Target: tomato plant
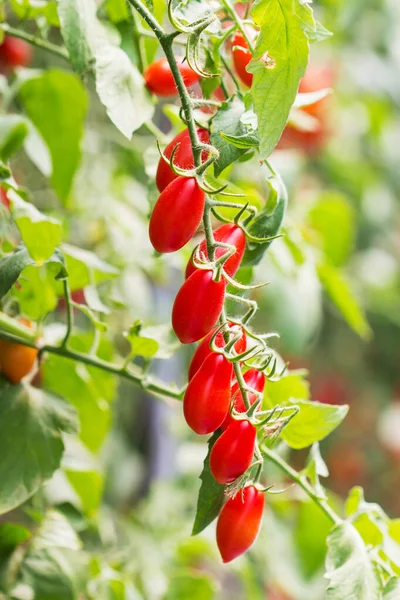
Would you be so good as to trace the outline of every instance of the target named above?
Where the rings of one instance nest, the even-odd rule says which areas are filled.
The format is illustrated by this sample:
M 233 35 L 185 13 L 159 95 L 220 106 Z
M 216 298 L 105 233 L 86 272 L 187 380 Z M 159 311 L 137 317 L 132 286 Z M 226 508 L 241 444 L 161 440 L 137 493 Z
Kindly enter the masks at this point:
M 169 64 L 166 57 L 161 57 L 150 64 L 145 71 L 143 75 L 147 86 L 150 91 L 157 96 L 162 97 L 173 96 L 177 94 L 177 87 Z M 189 87 L 198 81 L 199 77 L 184 60 L 182 57 L 178 57 L 177 62 L 179 70 L 185 84 Z

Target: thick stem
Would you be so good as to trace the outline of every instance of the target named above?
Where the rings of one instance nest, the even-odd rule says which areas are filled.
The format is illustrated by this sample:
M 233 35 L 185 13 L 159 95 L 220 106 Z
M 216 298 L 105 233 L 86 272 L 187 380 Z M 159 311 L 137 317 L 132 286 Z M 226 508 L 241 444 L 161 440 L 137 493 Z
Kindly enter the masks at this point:
M 66 60 L 69 60 L 69 56 L 66 49 L 58 46 L 40 38 L 36 36 L 23 31 L 16 28 L 12 27 L 6 23 L 0 23 L 0 28 L 6 34 L 23 40 L 37 47 L 48 51 Z
M 325 500 L 319 497 L 316 491 L 306 479 L 301 477 L 298 472 L 294 469 L 281 457 L 277 453 L 263 445 L 262 450 L 263 455 L 267 457 L 272 462 L 284 472 L 296 483 L 303 489 L 306 493 L 319 507 L 334 524 L 338 525 L 342 523 L 342 519 L 336 513 Z

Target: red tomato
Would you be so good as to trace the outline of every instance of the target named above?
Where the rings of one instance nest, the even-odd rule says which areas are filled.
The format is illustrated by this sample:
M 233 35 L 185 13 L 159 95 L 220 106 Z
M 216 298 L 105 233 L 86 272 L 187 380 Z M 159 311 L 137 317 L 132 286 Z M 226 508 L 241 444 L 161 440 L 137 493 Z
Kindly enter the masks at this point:
M 189 366 L 188 375 L 189 380 L 192 378 L 206 358 L 212 353 L 210 346 L 211 339 L 214 334 L 214 329 L 200 342 L 194 353 Z M 240 354 L 246 350 L 247 340 L 244 332 L 242 329 L 242 337 L 235 343 L 234 347 L 237 353 Z M 216 347 L 222 348 L 225 344 L 222 332 L 220 330 L 215 339 Z M 233 323 L 228 323 L 229 328 L 236 327 Z
M 249 549 L 254 542 L 258 534 L 261 524 L 264 506 L 264 494 L 254 486 L 250 485 L 239 491 L 234 497 L 229 499 L 222 509 L 217 522 L 217 529 L 216 531 L 217 543 L 223 562 L 227 563 L 238 557 Z
M 253 367 L 245 373 L 243 377 L 248 386 L 259 392 L 263 392 L 266 379 L 264 374 Z M 242 413 L 246 412 L 246 409 L 241 391 L 238 383 L 237 382 L 232 386 L 231 395 L 236 411 Z M 231 423 L 236 421 L 234 420 L 229 413 L 226 419 L 222 426 L 222 429 L 226 429 Z M 248 397 L 251 405 L 256 401 L 257 397 L 255 393 L 249 393 Z
M 5 340 L 0 340 L 0 372 L 10 381 L 15 384 L 19 383 L 32 369 L 36 360 L 38 353 L 37 349 L 15 343 Z M 18 321 L 30 328 L 32 328 L 32 323 L 25 319 L 19 317 Z
M 0 188 L 0 202 L 8 209 L 10 209 L 10 202 L 7 196 L 7 192 L 2 188 Z
M 214 237 L 216 241 L 227 243 L 236 247 L 236 252 L 228 258 L 224 264 L 224 269 L 229 276 L 233 277 L 239 268 L 246 246 L 246 238 L 242 229 L 238 226 L 234 224 L 224 224 L 216 229 L 214 232 Z M 196 269 L 191 258 L 186 266 L 185 277 L 188 278 Z M 200 244 L 200 251 L 208 261 L 208 256 L 205 238 Z M 215 258 L 218 259 L 228 251 L 224 248 L 221 247 L 216 249 L 215 254 Z
M 183 247 L 193 236 L 201 223 L 205 201 L 205 196 L 194 178 L 178 177 L 169 184 L 161 193 L 155 205 L 150 219 L 149 230 L 150 241 L 155 249 L 161 253 L 173 252 Z
M 214 444 L 210 454 L 210 469 L 216 481 L 221 484 L 226 484 L 231 483 L 245 472 L 251 464 L 253 458 L 256 435 L 256 429 L 248 420 L 232 420 L 232 422 Z
M 164 97 L 173 96 L 177 94 L 177 89 L 169 64 L 166 57 L 161 57 L 150 64 L 146 69 L 143 75 L 148 89 L 157 96 Z M 179 70 L 183 78 L 185 84 L 188 88 L 200 79 L 200 76 L 192 70 L 187 62 L 184 62 L 184 57 L 176 57 Z
M 226 284 L 222 278 L 219 282 L 212 281 L 213 272 L 208 270 L 196 270 L 184 283 L 176 296 L 172 311 L 172 326 L 177 336 L 182 343 L 191 343 L 199 340 L 208 334 L 215 325 L 222 311 L 224 302 Z
M 168 158 L 170 158 L 173 150 L 177 145 L 177 149 L 174 155 L 174 164 L 182 169 L 190 169 L 194 168 L 194 161 L 189 133 L 186 128 L 176 136 L 166 147 L 163 154 Z M 160 192 L 170 183 L 177 178 L 177 176 L 163 158 L 160 158 L 158 165 L 156 176 L 156 185 Z M 209 132 L 202 128 L 198 127 L 197 132 L 201 142 L 208 144 L 210 140 Z M 207 159 L 207 153 L 203 151 L 202 158 L 203 161 Z
M 1 45 L 0 46 L 0 71 L 5 71 L 12 70 L 20 66 L 26 67 L 31 63 L 32 55 L 32 49 L 30 45 L 23 40 L 9 36 L 5 36 Z
M 207 434 L 215 431 L 221 424 L 224 420 L 229 409 L 230 395 L 230 386 L 233 368 L 231 363 L 221 354 L 212 353 L 208 356 L 190 382 L 186 390 L 183 403 L 184 415 L 189 427 L 198 434 Z
M 252 83 L 253 75 L 246 71 L 246 67 L 249 63 L 252 57 L 252 55 L 250 51 L 246 40 L 241 32 L 237 32 L 233 38 L 232 43 L 233 48 L 232 53 L 233 61 L 237 74 L 241 80 L 247 87 L 251 87 Z M 253 41 L 257 33 L 250 27 L 246 28 L 246 32 L 250 39 Z

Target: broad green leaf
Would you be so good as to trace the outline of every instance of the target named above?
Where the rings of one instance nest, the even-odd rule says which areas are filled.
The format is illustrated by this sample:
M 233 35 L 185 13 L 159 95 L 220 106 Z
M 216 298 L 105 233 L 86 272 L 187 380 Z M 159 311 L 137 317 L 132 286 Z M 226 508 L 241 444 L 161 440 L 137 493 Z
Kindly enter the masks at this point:
M 320 263 L 317 268 L 318 276 L 325 290 L 332 301 L 340 312 L 343 317 L 347 322 L 361 338 L 368 340 L 372 337 L 372 332 L 360 306 L 350 287 L 348 282 L 340 271 L 328 263 Z
M 240 120 L 246 109 L 242 100 L 238 96 L 234 96 L 227 101 L 224 102 L 215 115 L 212 120 L 211 137 L 211 142 L 218 150 L 220 154 L 214 165 L 214 171 L 217 178 L 224 169 L 239 158 L 247 149 L 241 149 L 233 145 L 221 136 L 221 133 L 234 136 L 241 136 L 247 134 L 246 128 Z
M 307 372 L 300 370 L 298 371 L 289 371 L 276 381 L 272 380 L 268 380 L 264 391 L 264 409 L 268 409 L 278 405 L 283 405 L 293 399 L 308 399 L 310 395 L 309 385 L 305 378 Z
M 25 245 L 21 244 L 16 248 L 14 252 L 3 257 L 0 261 L 0 299 L 10 290 L 12 286 L 17 280 L 22 271 L 29 265 L 34 264 L 34 261 L 29 254 Z
M 351 524 L 345 522 L 334 528 L 328 538 L 328 552 L 326 562 L 326 577 L 329 581 L 326 596 L 327 600 L 381 600 L 379 581 L 376 572 L 363 541 L 359 534 Z
M 16 192 L 10 190 L 8 194 L 11 204 L 11 208 L 12 216 L 20 232 L 22 239 L 26 246 L 31 257 L 39 264 L 41 264 L 52 256 L 57 245 L 60 243 L 62 231 L 61 224 L 58 220 L 47 216 L 40 212 L 34 205 L 24 201 L 20 197 Z
M 63 38 L 70 55 L 72 63 L 77 72 L 81 73 L 89 68 L 93 68 L 96 81 L 96 89 L 101 101 L 106 108 L 108 115 L 118 129 L 129 139 L 136 130 L 152 117 L 154 108 L 142 76 L 122 49 L 112 44 L 106 30 L 98 20 L 96 15 L 97 9 L 95 0 L 59 0 L 58 8 Z
M 49 479 L 60 464 L 64 448 L 61 432 L 76 432 L 77 428 L 76 414 L 73 408 L 62 400 L 35 388 L 24 385 L 13 385 L 0 379 L 0 454 L 2 458 L 0 462 L 0 514 L 7 512 L 26 501 L 33 494 Z
M 319 403 L 315 401 L 310 401 L 298 399 L 288 404 L 299 405 L 300 411 L 288 424 L 282 431 L 281 436 L 288 445 L 295 449 L 300 449 L 308 447 L 315 442 L 320 441 L 328 435 L 342 422 L 346 415 L 349 407 L 345 405 L 336 406 Z
M 142 328 L 140 322 L 136 322 L 124 336 L 130 344 L 131 348 L 130 356 L 133 358 L 135 356 L 142 356 L 146 358 L 151 358 L 157 353 L 159 346 L 158 342 L 150 337 L 142 336 Z
M 392 577 L 388 582 L 385 587 L 383 596 L 383 600 L 398 600 L 400 597 L 400 579 L 398 578 Z
M 308 62 L 309 46 L 307 33 L 316 29 L 310 5 L 302 0 L 255 0 L 251 13 L 255 23 L 261 27 L 256 43 L 253 57 L 247 69 L 254 74 L 251 91 L 254 102 L 254 108 L 258 117 L 261 159 L 267 158 L 276 145 L 286 124 L 291 106 L 295 100 L 300 80 L 304 74 Z
M 189 598 L 192 600 L 213 600 L 215 597 L 216 588 L 215 581 L 207 574 L 190 570 L 183 570 L 175 574 L 173 574 L 169 582 L 168 589 L 166 594 L 164 600 L 188 600 Z
M 80 161 L 81 153 L 81 141 L 87 104 L 86 92 L 78 78 L 71 73 L 52 69 L 37 77 L 32 78 L 23 83 L 20 89 L 20 95 L 26 112 L 48 146 L 52 161 L 52 174 L 51 181 L 54 188 L 61 200 L 65 201 L 70 192 L 74 176 Z
M 355 214 L 353 209 L 345 197 L 337 193 L 330 192 L 326 192 L 319 197 L 309 213 L 308 218 L 309 225 L 315 237 L 315 241 L 328 259 L 335 266 L 340 266 L 345 262 L 353 246 L 355 238 Z
M 192 535 L 196 535 L 202 531 L 217 517 L 224 502 L 224 486 L 216 482 L 210 470 L 209 461 L 210 451 L 221 433 L 215 432 L 208 442 L 208 452 L 204 462 L 203 470 L 200 476 L 201 482 L 201 486 L 199 492 L 195 521 L 193 526 Z
M 11 157 L 20 147 L 28 134 L 28 127 L 25 119 L 18 115 L 0 115 L 0 159 L 6 163 Z

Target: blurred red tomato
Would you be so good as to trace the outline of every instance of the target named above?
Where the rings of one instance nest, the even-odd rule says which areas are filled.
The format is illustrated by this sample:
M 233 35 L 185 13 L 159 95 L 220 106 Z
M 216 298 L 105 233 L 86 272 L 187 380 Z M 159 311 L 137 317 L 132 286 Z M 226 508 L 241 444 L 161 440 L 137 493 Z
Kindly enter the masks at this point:
M 11 71 L 17 67 L 21 66 L 26 67 L 30 65 L 32 58 L 32 47 L 26 42 L 17 38 L 9 36 L 5 36 L 0 48 L 0 72 L 6 72 Z
M 2 188 L 0 188 L 0 202 L 8 209 L 10 209 L 10 202 L 7 196 L 7 192 Z
M 311 380 L 311 394 L 312 398 L 320 402 L 328 404 L 346 404 L 350 403 L 354 395 L 354 392 L 349 381 L 341 374 L 336 372 L 322 375 Z

